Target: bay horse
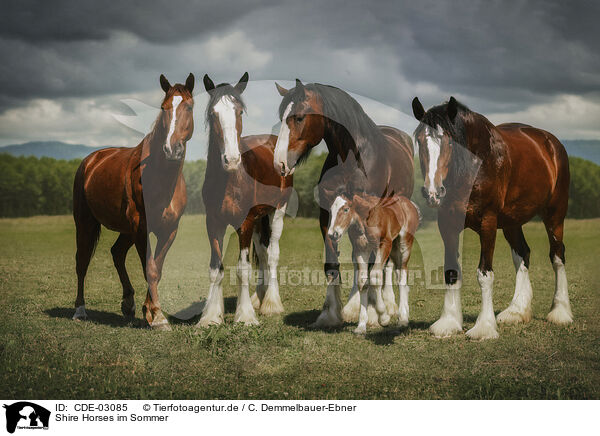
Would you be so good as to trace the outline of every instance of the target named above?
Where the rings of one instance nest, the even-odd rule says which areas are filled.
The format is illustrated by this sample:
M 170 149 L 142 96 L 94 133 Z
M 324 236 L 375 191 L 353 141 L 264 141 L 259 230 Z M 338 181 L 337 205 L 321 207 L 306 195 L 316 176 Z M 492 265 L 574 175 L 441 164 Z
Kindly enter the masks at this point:
M 245 105 L 241 95 L 247 86 L 249 73 L 245 73 L 235 86 L 225 83 L 216 86 L 207 74 L 203 77 L 204 85 L 209 95 L 206 116 L 209 132 L 207 167 L 202 193 L 206 211 L 206 224 L 211 250 L 209 292 L 198 327 L 223 323 L 224 306 L 221 282 L 223 278 L 223 238 L 228 225 L 234 227 L 238 233 L 240 251 L 237 269 L 240 285 L 234 321 L 249 325 L 258 324 L 254 309 L 265 315 L 280 313 L 284 311 L 279 292 L 277 272 L 279 256 L 279 245 L 287 203 L 292 192 L 293 176 L 284 177 L 274 170 L 272 163 L 277 136 L 271 135 L 256 135 L 241 137 L 242 127 L 242 115 Z M 258 260 L 259 280 L 256 292 L 251 299 L 249 295 L 249 282 L 251 271 L 249 255 L 251 242 Z
M 170 330 L 169 324 L 160 307 L 158 289 L 165 257 L 176 236 L 179 221 L 187 202 L 185 181 L 182 174 L 187 142 L 193 134 L 193 99 L 194 77 L 191 73 L 184 84 L 171 85 L 164 75 L 160 75 L 160 85 L 165 94 L 161 106 L 161 110 L 151 132 L 134 148 L 106 148 L 93 152 L 82 161 L 75 175 L 73 191 L 73 212 L 76 228 L 77 251 L 76 256 L 76 268 L 78 283 L 74 319 L 85 319 L 84 282 L 88 267 L 100 234 L 101 225 L 120 234 L 111 249 L 114 264 L 119 276 L 123 289 L 121 308 L 124 317 L 135 317 L 134 291 L 125 267 L 126 254 L 133 244 L 136 248 L 149 286 L 143 308 L 144 317 L 150 327 L 161 330 Z M 153 256 L 149 241 L 150 232 L 158 238 Z
M 398 325 L 402 327 L 408 326 L 409 310 L 408 262 L 410 258 L 415 233 L 420 222 L 420 214 L 415 204 L 405 197 L 395 196 L 381 198 L 365 194 L 355 194 L 351 197 L 342 193 L 335 198 L 331 208 L 331 222 L 328 229 L 328 235 L 334 242 L 338 242 L 344 233 L 348 231 L 358 266 L 358 286 L 361 302 L 358 326 L 353 333 L 365 334 L 368 320 L 367 307 L 368 298 L 367 287 L 372 288 L 375 294 L 376 302 L 375 306 L 379 324 L 385 327 L 391 321 L 382 296 L 383 274 L 384 265 L 390 261 L 396 265 L 396 272 L 399 284 L 399 298 Z
M 324 181 L 329 177 L 351 181 L 356 190 L 380 197 L 392 192 L 409 198 L 413 190 L 413 149 L 411 137 L 406 133 L 392 127 L 376 125 L 364 111 L 358 102 L 347 93 L 335 87 L 315 83 L 305 85 L 296 78 L 296 87 L 288 90 L 276 84 L 278 91 L 283 98 L 279 108 L 279 115 L 282 122 L 273 162 L 275 169 L 283 175 L 291 174 L 299 164 L 307 158 L 311 150 L 323 140 L 327 144 L 328 153 L 319 178 L 320 227 L 325 247 L 325 257 L 324 268 L 328 283 L 325 302 L 321 313 L 312 327 L 333 327 L 341 325 L 343 320 L 354 321 L 359 310 L 360 300 L 357 283 L 357 266 L 355 261 L 355 282 L 347 305 L 341 310 L 339 265 L 337 243 L 330 238 L 327 231 L 330 218 L 330 208 L 334 198 L 328 198 L 322 187 L 329 184 Z M 391 263 L 385 274 L 384 298 L 391 313 L 396 310 L 392 285 L 393 269 Z
M 532 317 L 531 305 L 532 291 L 528 273 L 530 252 L 521 227 L 537 215 L 542 217 L 550 243 L 550 257 L 555 273 L 556 286 L 552 308 L 547 318 L 551 323 L 564 324 L 572 322 L 565 269 L 565 248 L 563 242 L 563 227 L 567 209 L 570 177 L 567 152 L 557 138 L 546 131 L 523 124 L 511 123 L 495 126 L 484 116 L 472 111 L 452 97 L 449 101 L 425 111 L 417 97 L 412 102 L 414 116 L 420 123 L 415 132 L 415 138 L 418 144 L 421 167 L 425 181 L 422 193 L 430 206 L 438 208 L 438 225 L 445 247 L 445 281 L 447 289 L 441 318 L 430 327 L 434 335 L 441 337 L 448 336 L 462 331 L 462 316 L 460 298 L 462 274 L 458 261 L 459 233 L 466 227 L 473 229 L 480 236 L 481 252 L 477 275 L 482 294 L 482 307 L 474 327 L 465 333 L 470 339 L 480 340 L 498 337 L 496 321 L 507 323 L 529 322 Z M 508 308 L 495 317 L 492 298 L 494 276 L 492 265 L 497 228 L 502 230 L 511 248 L 516 274 L 516 283 L 514 296 Z

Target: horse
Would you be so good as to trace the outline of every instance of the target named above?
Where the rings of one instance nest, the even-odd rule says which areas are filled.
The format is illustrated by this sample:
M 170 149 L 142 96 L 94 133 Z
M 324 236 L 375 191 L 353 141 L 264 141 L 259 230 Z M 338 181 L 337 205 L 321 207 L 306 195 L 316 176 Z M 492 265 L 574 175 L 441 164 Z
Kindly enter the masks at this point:
M 82 161 L 75 175 L 73 191 L 73 213 L 76 229 L 76 268 L 78 283 L 74 319 L 87 319 L 84 297 L 84 281 L 90 261 L 100 236 L 101 225 L 120 234 L 111 249 L 114 265 L 117 270 L 123 289 L 121 309 L 124 316 L 133 318 L 135 314 L 134 290 L 125 267 L 125 261 L 128 250 L 135 244 L 149 289 L 143 307 L 143 316 L 151 329 L 170 330 L 169 324 L 160 307 L 158 289 L 165 257 L 177 234 L 178 224 L 186 205 L 186 187 L 182 172 L 187 142 L 193 134 L 193 99 L 194 77 L 191 73 L 184 84 L 171 85 L 164 75 L 160 75 L 160 85 L 165 94 L 161 106 L 161 110 L 151 132 L 135 147 L 106 148 L 93 152 Z M 154 256 L 149 241 L 149 233 L 155 233 L 157 240 Z
M 525 124 L 511 123 L 495 126 L 484 116 L 470 110 L 451 96 L 448 102 L 425 110 L 417 97 L 412 102 L 414 116 L 420 122 L 415 132 L 424 180 L 422 192 L 429 206 L 438 208 L 438 225 L 445 248 L 445 274 L 446 293 L 442 315 L 430 328 L 435 336 L 445 337 L 462 331 L 462 316 L 460 298 L 462 274 L 458 261 L 459 234 L 466 226 L 479 234 L 481 249 L 477 278 L 482 294 L 482 307 L 475 324 L 466 334 L 471 339 L 480 340 L 498 338 L 497 323 L 528 323 L 532 317 L 531 305 L 532 291 L 528 273 L 530 252 L 521 227 L 538 214 L 543 220 L 550 244 L 550 258 L 555 274 L 555 294 L 548 321 L 558 324 L 571 323 L 573 318 L 569 301 L 565 268 L 565 247 L 563 241 L 563 226 L 567 210 L 570 179 L 568 157 L 563 145 L 551 133 Z M 495 317 L 492 298 L 494 275 L 492 265 L 497 229 L 501 229 L 511 248 L 516 275 L 516 282 L 514 296 L 508 308 Z
M 392 127 L 376 125 L 364 111 L 358 102 L 345 92 L 335 87 L 315 83 L 305 85 L 296 78 L 296 86 L 289 90 L 276 83 L 277 90 L 283 98 L 279 108 L 279 115 L 282 122 L 276 146 L 273 165 L 277 171 L 283 175 L 291 174 L 297 166 L 307 159 L 311 150 L 323 140 L 327 144 L 328 153 L 319 178 L 320 228 L 325 247 L 324 271 L 327 277 L 327 292 L 323 309 L 312 327 L 319 328 L 340 326 L 344 321 L 354 321 L 359 310 L 360 301 L 357 283 L 357 266 L 355 261 L 355 281 L 347 304 L 341 312 L 339 265 L 337 243 L 330 238 L 327 231 L 330 218 L 330 209 L 333 198 L 328 198 L 323 189 L 328 178 L 351 181 L 357 192 L 363 192 L 380 197 L 392 192 L 409 198 L 413 190 L 413 149 L 411 137 L 406 133 Z M 391 264 L 385 271 L 385 283 L 383 295 L 389 312 L 396 312 L 392 282 L 393 268 Z
M 391 321 L 382 296 L 383 268 L 389 261 L 396 265 L 396 272 L 400 290 L 399 295 L 398 326 L 403 327 L 408 326 L 409 308 L 408 302 L 409 288 L 407 280 L 408 276 L 408 266 L 415 234 L 420 220 L 420 214 L 417 206 L 405 197 L 395 196 L 381 198 L 364 194 L 355 194 L 351 197 L 342 193 L 336 197 L 331 208 L 331 222 L 328 229 L 328 236 L 336 243 L 347 230 L 357 259 L 358 269 L 358 285 L 361 303 L 358 326 L 353 332 L 357 334 L 365 334 L 368 320 L 367 307 L 368 298 L 367 283 L 374 290 L 379 324 L 385 327 Z
M 209 129 L 209 141 L 206 173 L 202 193 L 206 211 L 206 224 L 211 250 L 209 292 L 198 327 L 223 323 L 224 302 L 221 283 L 224 275 L 222 262 L 223 238 L 228 225 L 234 227 L 238 233 L 240 251 L 237 268 L 240 285 L 234 322 L 242 322 L 247 325 L 258 324 L 255 309 L 264 315 L 277 314 L 284 311 L 279 292 L 277 272 L 280 251 L 279 242 L 283 228 L 283 221 L 288 201 L 292 192 L 293 176 L 282 176 L 271 166 L 277 137 L 273 135 L 256 135 L 241 137 L 242 127 L 242 114 L 246 108 L 242 96 L 249 80 L 246 72 L 234 87 L 226 82 L 216 86 L 207 74 L 203 77 L 204 85 L 209 95 L 206 118 Z M 260 274 L 255 295 L 249 298 L 249 280 L 251 272 L 249 254 L 252 243 Z

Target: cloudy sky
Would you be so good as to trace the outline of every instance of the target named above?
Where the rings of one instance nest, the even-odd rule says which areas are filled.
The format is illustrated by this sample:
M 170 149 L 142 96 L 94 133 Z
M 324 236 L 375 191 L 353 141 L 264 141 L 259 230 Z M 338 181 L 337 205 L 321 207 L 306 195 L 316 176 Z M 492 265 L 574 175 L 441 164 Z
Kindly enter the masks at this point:
M 102 3 L 83 0 L 4 0 L 0 20 L 0 145 L 36 140 L 55 140 L 92 145 L 135 145 L 150 126 L 162 96 L 157 79 L 162 72 L 173 82 L 183 82 L 190 71 L 196 75 L 196 131 L 194 139 L 200 148 L 205 136 L 203 117 L 205 101 L 201 78 L 207 72 L 215 82 L 235 81 L 247 70 L 252 78 L 245 95 L 248 106 L 245 133 L 259 133 L 271 130 L 278 120 L 276 114 L 279 98 L 272 81 L 290 85 L 293 78 L 335 85 L 355 94 L 375 121 L 412 130 L 410 100 L 417 94 L 426 107 L 439 103 L 452 95 L 495 122 L 520 121 L 542 127 L 565 139 L 600 139 L 600 7 L 596 1 L 360 1 L 316 1 L 206 0 L 198 2 L 168 1 L 120 1 Z

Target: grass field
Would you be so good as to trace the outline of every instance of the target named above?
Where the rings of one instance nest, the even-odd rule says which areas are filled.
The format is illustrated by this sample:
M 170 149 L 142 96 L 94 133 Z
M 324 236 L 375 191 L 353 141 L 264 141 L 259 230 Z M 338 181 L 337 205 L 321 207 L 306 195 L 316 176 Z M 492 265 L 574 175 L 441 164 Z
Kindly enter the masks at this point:
M 232 324 L 236 290 L 225 276 L 226 324 L 202 330 L 194 329 L 198 315 L 186 321 L 171 317 L 173 332 L 157 332 L 143 328 L 139 318 L 146 289 L 135 250 L 130 251 L 128 266 L 136 294 L 138 320 L 128 323 L 120 315 L 121 288 L 108 250 L 117 236 L 104 230 L 88 274 L 86 300 L 90 321 L 72 322 L 76 282 L 74 267 L 74 229 L 71 216 L 0 220 L 0 288 L 3 312 L 0 322 L 0 396 L 4 398 L 72 399 L 144 398 L 319 399 L 324 398 L 363 399 L 600 398 L 600 296 L 599 292 L 600 220 L 570 221 L 566 222 L 567 272 L 575 323 L 567 327 L 552 326 L 544 320 L 552 301 L 554 275 L 548 259 L 548 244 L 542 223 L 529 223 L 524 230 L 532 250 L 531 263 L 534 320 L 526 325 L 500 326 L 500 339 L 478 343 L 468 341 L 464 334 L 442 340 L 431 337 L 426 328 L 439 317 L 444 291 L 426 289 L 418 282 L 410 288 L 411 322 L 409 329 L 372 329 L 366 337 L 354 336 L 351 324 L 334 331 L 308 331 L 323 302 L 325 287 L 321 284 L 280 285 L 285 314 L 261 319 L 258 328 Z M 168 258 L 160 293 L 165 311 L 172 316 L 206 296 L 208 285 L 208 248 L 203 216 L 185 216 L 176 242 Z M 281 266 L 296 271 L 321 271 L 322 244 L 315 220 L 287 219 L 281 246 Z M 463 242 L 463 309 L 466 329 L 473 325 L 480 307 L 480 295 L 474 274 L 480 250 L 474 233 L 467 231 Z M 496 245 L 494 299 L 496 313 L 507 307 L 514 289 L 514 272 L 508 246 L 500 234 Z M 426 223 L 416 236 L 423 247 L 438 229 Z M 236 264 L 237 248 L 227 250 L 226 265 L 230 267 Z M 423 261 L 416 246 L 411 267 L 418 270 Z M 347 262 L 347 241 L 342 250 Z

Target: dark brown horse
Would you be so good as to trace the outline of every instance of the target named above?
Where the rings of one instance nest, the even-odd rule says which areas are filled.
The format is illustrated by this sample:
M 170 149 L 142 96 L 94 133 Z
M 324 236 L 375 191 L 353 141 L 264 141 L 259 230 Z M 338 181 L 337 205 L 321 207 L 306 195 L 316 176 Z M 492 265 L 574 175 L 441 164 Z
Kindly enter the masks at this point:
M 297 79 L 295 88 L 287 90 L 276 84 L 279 92 L 283 97 L 279 110 L 282 125 L 275 152 L 274 165 L 277 171 L 284 175 L 290 174 L 299 163 L 306 159 L 312 148 L 324 139 L 329 152 L 322 170 L 319 182 L 320 226 L 326 250 L 324 267 L 328 282 L 326 299 L 321 313 L 313 326 L 318 327 L 339 326 L 342 322 L 339 268 L 337 243 L 331 240 L 327 232 L 330 216 L 330 208 L 335 198 L 328 198 L 321 186 L 352 182 L 353 190 L 381 197 L 393 193 L 411 198 L 413 187 L 413 148 L 410 136 L 395 128 L 375 125 L 355 99 L 345 92 L 337 88 L 319 84 L 304 85 Z M 344 319 L 352 320 L 357 317 L 360 302 L 355 272 L 355 281 L 349 302 L 344 309 Z M 386 270 L 386 291 L 384 297 L 395 312 L 393 292 L 391 287 L 392 267 Z
M 182 173 L 187 141 L 191 138 L 193 131 L 193 97 L 194 77 L 191 73 L 185 83 L 172 86 L 164 76 L 160 75 L 160 84 L 165 93 L 160 113 L 151 131 L 136 148 L 107 148 L 92 153 L 83 160 L 75 176 L 73 202 L 77 244 L 76 265 L 78 287 L 74 319 L 86 318 L 84 295 L 84 279 L 100 233 L 101 225 L 120 234 L 111 250 L 114 263 L 123 287 L 122 312 L 127 317 L 133 317 L 135 313 L 134 291 L 125 268 L 125 261 L 128 250 L 135 245 L 143 267 L 148 289 L 143 311 L 145 319 L 152 328 L 169 330 L 168 322 L 161 310 L 158 295 L 158 287 L 165 257 L 176 236 L 179 220 L 186 205 L 186 188 Z M 149 233 L 155 233 L 157 240 L 154 256 L 149 243 Z
M 572 322 L 564 263 L 563 224 L 567 211 L 570 174 L 567 154 L 562 144 L 551 133 L 523 124 L 504 124 L 495 126 L 483 116 L 470 110 L 452 97 L 448 103 L 433 107 L 426 112 L 417 98 L 413 99 L 413 112 L 420 124 L 415 132 L 425 184 L 422 191 L 430 206 L 439 208 L 438 224 L 445 248 L 445 280 L 447 288 L 442 317 L 429 328 L 437 336 L 443 337 L 462 331 L 462 318 L 460 292 L 462 274 L 458 262 L 459 233 L 466 227 L 473 229 L 480 236 L 481 252 L 477 275 L 482 294 L 482 308 L 474 327 L 466 333 L 472 339 L 498 338 L 496 319 L 494 315 L 492 299 L 493 274 L 492 263 L 497 229 L 501 228 L 511 248 L 516 274 L 516 282 L 514 298 L 507 309 L 498 315 L 497 320 L 505 323 L 527 322 L 532 318 L 531 307 L 532 290 L 528 274 L 530 250 L 523 235 L 522 226 L 537 214 L 543 219 L 550 243 L 550 258 L 557 278 L 553 305 L 547 320 L 560 324 Z
M 240 251 L 238 265 L 238 274 L 240 285 L 234 321 L 249 324 L 258 324 L 255 308 L 263 314 L 281 313 L 284 309 L 279 294 L 277 271 L 279 256 L 279 241 L 283 227 L 283 219 L 292 188 L 292 176 L 283 177 L 273 169 L 273 154 L 277 137 L 273 135 L 260 135 L 241 137 L 242 127 L 242 116 L 245 106 L 241 96 L 248 82 L 247 72 L 234 87 L 226 83 L 215 85 L 208 75 L 204 75 L 204 86 L 210 97 L 206 113 L 207 122 L 210 128 L 207 167 L 202 193 L 206 211 L 206 223 L 211 249 L 209 293 L 198 327 L 223 323 L 224 302 L 221 283 L 223 278 L 223 238 L 228 225 L 234 226 L 238 234 Z M 249 283 L 251 269 L 249 253 L 252 241 L 259 265 L 259 283 L 255 295 L 250 300 Z
M 348 231 L 358 267 L 358 286 L 361 304 L 358 327 L 353 331 L 358 334 L 365 334 L 368 320 L 367 304 L 369 287 L 375 295 L 376 309 L 379 324 L 385 327 L 390 321 L 390 315 L 387 311 L 382 295 L 383 275 L 383 268 L 389 260 L 396 265 L 396 272 L 399 283 L 400 293 L 399 298 L 398 325 L 404 327 L 408 325 L 409 306 L 408 301 L 409 288 L 408 283 L 408 266 L 415 234 L 420 220 L 419 209 L 406 197 L 394 196 L 382 198 L 363 194 L 354 194 L 351 198 L 343 194 L 337 196 L 331 208 L 331 222 L 328 229 L 328 236 L 335 242 L 339 241 L 343 234 Z

